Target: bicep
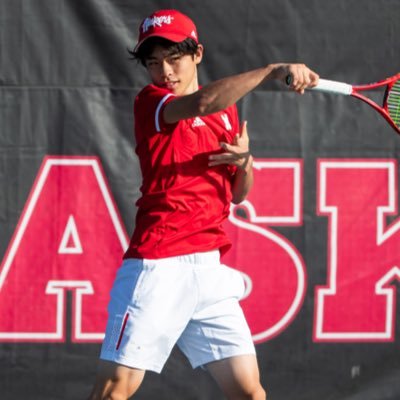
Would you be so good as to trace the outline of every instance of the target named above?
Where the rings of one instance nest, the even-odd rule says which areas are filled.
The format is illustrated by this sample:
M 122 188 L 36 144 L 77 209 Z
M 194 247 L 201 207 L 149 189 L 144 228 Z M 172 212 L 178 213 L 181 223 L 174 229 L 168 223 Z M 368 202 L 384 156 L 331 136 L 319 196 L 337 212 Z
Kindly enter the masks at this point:
M 163 109 L 162 115 L 163 119 L 166 124 L 172 124 L 184 119 L 191 118 L 202 114 L 201 113 L 198 104 L 198 95 L 194 94 L 189 95 L 177 97 L 167 103 Z

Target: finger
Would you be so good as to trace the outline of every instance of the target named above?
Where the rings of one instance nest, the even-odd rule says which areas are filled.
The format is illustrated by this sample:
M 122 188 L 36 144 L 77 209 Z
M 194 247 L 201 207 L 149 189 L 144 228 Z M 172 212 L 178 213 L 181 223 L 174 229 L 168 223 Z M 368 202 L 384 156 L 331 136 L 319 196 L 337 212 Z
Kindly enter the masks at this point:
M 304 89 L 313 87 L 317 85 L 319 80 L 319 75 L 315 73 L 315 72 L 308 68 L 306 68 L 304 78 L 304 85 L 305 83 Z
M 242 157 L 238 154 L 228 153 L 219 153 L 221 154 L 217 154 L 209 156 L 209 161 L 223 161 L 223 162 L 235 160 L 236 160 Z
M 247 140 L 249 139 L 248 135 L 247 126 L 247 120 L 244 120 L 241 125 L 240 132 L 240 137 Z
M 243 134 L 247 135 L 247 120 L 244 120 L 241 125 L 240 131 L 241 135 L 242 137 L 243 135 Z
M 306 91 L 304 90 L 310 88 L 316 85 L 317 84 L 312 82 L 316 81 L 318 81 L 318 75 L 317 75 L 307 67 L 303 67 L 302 73 L 301 86 L 299 83 L 298 92 L 302 94 Z
M 318 85 L 319 79 L 319 75 L 316 73 L 312 71 L 310 71 L 310 78 L 311 80 L 310 87 L 316 87 L 314 86 Z
M 215 159 L 211 161 L 209 161 L 208 166 L 213 167 L 211 166 L 224 165 L 233 165 L 238 162 L 238 159 L 232 158 L 222 158 L 218 159 Z
M 303 87 L 304 89 L 310 85 L 311 81 L 310 76 L 310 72 L 309 68 L 305 68 L 303 71 Z
M 305 88 L 307 84 L 307 74 L 306 67 L 302 65 L 300 65 L 299 64 L 297 73 L 298 73 L 297 83 L 295 86 L 295 90 L 300 93 L 303 93 Z
M 235 161 L 227 161 L 221 160 L 217 160 L 215 161 L 209 162 L 208 165 L 210 167 L 212 167 L 220 165 L 234 165 L 235 163 Z
M 296 91 L 298 91 L 300 88 L 302 81 L 301 73 L 301 69 L 305 67 L 304 66 L 303 64 L 296 64 L 291 66 L 290 71 L 292 78 L 291 88 Z
M 239 147 L 238 149 L 237 143 L 236 143 L 233 145 L 230 144 L 225 142 L 223 142 L 219 144 L 223 149 L 230 153 L 232 153 L 237 154 L 240 149 Z M 236 137 L 235 136 L 234 142 L 235 140 L 236 142 Z M 239 139 L 239 137 L 237 134 L 238 138 L 237 139 Z
M 299 89 L 300 93 L 304 93 L 305 89 L 310 86 L 309 85 L 311 81 L 310 81 L 308 72 L 308 68 L 302 71 L 302 79 L 301 84 Z

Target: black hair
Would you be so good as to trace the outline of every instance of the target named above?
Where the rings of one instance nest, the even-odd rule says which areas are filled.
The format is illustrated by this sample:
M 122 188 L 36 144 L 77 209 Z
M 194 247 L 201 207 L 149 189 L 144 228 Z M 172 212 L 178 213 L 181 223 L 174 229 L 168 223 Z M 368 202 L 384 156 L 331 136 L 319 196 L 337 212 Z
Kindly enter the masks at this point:
M 194 39 L 188 38 L 181 42 L 176 43 L 161 37 L 150 37 L 141 44 L 137 51 L 132 50 L 128 50 L 132 60 L 136 60 L 145 66 L 146 59 L 151 55 L 153 51 L 156 46 L 160 46 L 167 50 L 169 54 L 173 54 L 190 55 L 194 56 L 198 48 L 198 45 Z

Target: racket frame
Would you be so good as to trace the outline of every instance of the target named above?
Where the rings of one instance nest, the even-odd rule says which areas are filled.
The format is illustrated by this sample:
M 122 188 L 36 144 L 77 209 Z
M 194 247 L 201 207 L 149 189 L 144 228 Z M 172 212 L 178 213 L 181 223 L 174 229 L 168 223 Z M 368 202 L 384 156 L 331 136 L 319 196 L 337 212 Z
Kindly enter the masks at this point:
M 320 79 L 318 85 L 310 89 L 311 90 L 347 95 L 357 98 L 368 104 L 382 115 L 395 131 L 400 135 L 400 127 L 395 124 L 388 111 L 387 99 L 391 88 L 400 78 L 400 73 L 399 73 L 391 77 L 370 84 L 352 85 L 343 82 Z M 383 99 L 383 105 L 379 106 L 376 102 L 360 93 L 360 91 L 372 90 L 386 85 L 386 88 Z

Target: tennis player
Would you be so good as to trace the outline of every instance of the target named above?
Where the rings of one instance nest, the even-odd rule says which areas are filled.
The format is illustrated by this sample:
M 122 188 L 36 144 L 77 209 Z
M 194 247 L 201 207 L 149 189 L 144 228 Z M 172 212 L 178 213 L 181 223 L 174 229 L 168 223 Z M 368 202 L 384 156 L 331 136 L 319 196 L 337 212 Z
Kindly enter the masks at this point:
M 198 83 L 198 68 L 203 56 L 203 46 L 199 43 L 196 27 L 190 18 L 175 10 L 160 10 L 145 19 L 140 26 L 138 43 L 131 54 L 146 67 L 151 81 L 136 97 L 134 106 L 136 149 L 143 177 L 142 196 L 137 203 L 136 227 L 113 286 L 108 310 L 109 318 L 100 357 L 97 379 L 90 400 L 126 400 L 137 391 L 147 370 L 160 373 L 176 343 L 194 368 L 201 366 L 212 375 L 228 399 L 266 399 L 266 394 L 261 384 L 253 340 L 239 303 L 244 293 L 244 282 L 240 273 L 220 263 L 220 256 L 229 249 L 230 243 L 221 226 L 229 214 L 230 202 L 239 203 L 244 200 L 253 183 L 252 162 L 246 124 L 239 124 L 236 102 L 265 81 L 272 79 L 284 80 L 289 73 L 292 78 L 292 88 L 299 93 L 318 82 L 318 75 L 302 64 L 274 64 L 216 81 L 203 87 Z

